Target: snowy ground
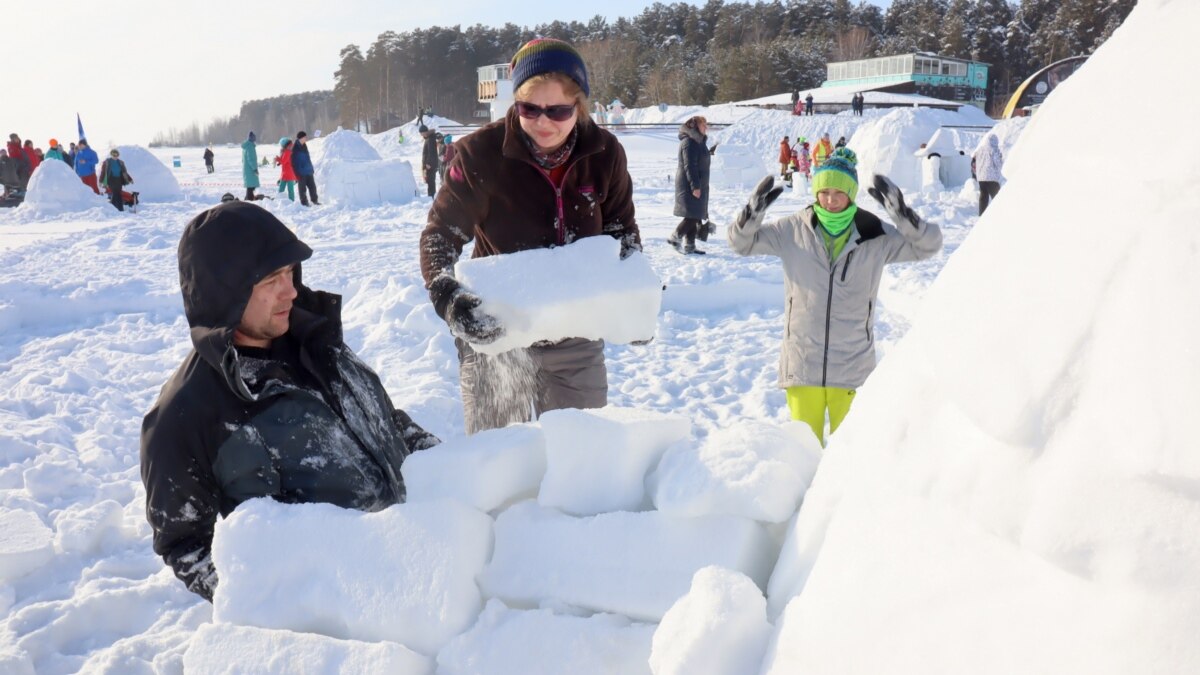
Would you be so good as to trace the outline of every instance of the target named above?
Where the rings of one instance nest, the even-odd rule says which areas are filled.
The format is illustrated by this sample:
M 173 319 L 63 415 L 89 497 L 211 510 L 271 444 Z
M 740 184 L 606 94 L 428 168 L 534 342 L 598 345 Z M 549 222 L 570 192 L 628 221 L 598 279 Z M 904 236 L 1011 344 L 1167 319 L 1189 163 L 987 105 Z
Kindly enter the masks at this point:
M 190 348 L 177 287 L 175 248 L 185 222 L 228 190 L 240 196 L 240 149 L 217 147 L 215 175 L 205 173 L 199 148 L 156 150 L 168 167 L 176 154 L 184 164 L 175 170 L 186 201 L 142 206 L 139 214 L 118 214 L 105 204 L 87 212 L 34 220 L 17 210 L 0 213 L 0 484 L 0 506 L 32 512 L 60 536 L 66 522 L 88 522 L 83 539 L 61 545 L 31 573 L 0 584 L 0 606 L 9 615 L 0 625 L 0 648 L 25 652 L 40 673 L 67 673 L 83 668 L 119 672 L 147 661 L 168 670 L 178 659 L 193 631 L 210 618 L 210 607 L 185 591 L 150 549 L 138 464 L 139 423 L 159 388 Z M 708 256 L 682 257 L 664 242 L 679 219 L 671 215 L 677 139 L 672 131 L 621 134 L 637 189 L 635 199 L 646 252 L 668 288 L 656 340 L 647 347 L 610 346 L 610 400 L 613 405 L 682 413 L 692 418 L 699 437 L 740 417 L 786 421 L 783 395 L 775 386 L 782 303 L 781 268 L 775 260 L 734 256 L 724 243 L 723 231 L 707 245 Z M 332 206 L 306 210 L 281 198 L 265 203 L 317 251 L 305 268 L 307 284 L 346 295 L 346 339 L 382 376 L 396 403 L 444 439 L 462 435 L 453 344 L 443 325 L 431 313 L 418 273 L 417 242 L 431 200 L 423 195 L 404 205 L 345 210 Z M 938 219 L 946 233 L 945 253 L 926 263 L 893 267 L 885 274 L 877 334 L 882 355 L 906 332 L 923 292 L 976 221 L 972 199 L 948 193 L 930 201 L 912 194 L 915 207 Z M 744 202 L 748 188 L 713 194 L 712 219 L 724 225 Z M 420 145 L 411 141 L 390 150 L 393 132 L 373 139 L 387 155 L 417 159 Z M 783 195 L 773 210 L 783 214 L 812 200 L 799 188 Z M 778 139 L 773 130 L 743 130 L 748 134 Z M 774 124 L 793 127 L 797 119 L 780 115 Z M 264 184 L 270 185 L 274 169 L 263 169 Z
M 1147 98 L 1170 85 L 1168 75 L 1135 70 L 1172 48 L 1198 51 L 1185 34 L 1200 18 L 1193 4 L 1146 0 L 1101 52 L 1053 94 L 1030 125 L 998 129 L 1007 150 L 1020 135 L 1006 189 L 977 230 L 973 189 L 907 196 L 915 209 L 943 227 L 946 248 L 932 260 L 887 269 L 875 332 L 882 362 L 820 464 L 810 494 L 789 526 L 770 586 L 710 567 L 656 628 L 609 614 L 572 613 L 571 602 L 513 613 L 493 598 L 441 666 L 448 672 L 478 672 L 467 657 L 509 645 L 492 663 L 580 657 L 550 635 L 645 648 L 653 630 L 655 672 L 700 672 L 680 664 L 704 663 L 717 672 L 754 672 L 770 630 L 765 672 L 1194 672 L 1199 520 L 1194 424 L 1200 358 L 1186 337 L 1195 333 L 1197 249 L 1196 126 L 1131 111 L 1100 119 L 1088 113 L 1109 104 L 1114 77 Z M 150 549 L 137 453 L 140 419 L 189 347 L 177 286 L 175 248 L 184 223 L 227 190 L 239 194 L 240 150 L 217 148 L 217 174 L 208 176 L 197 148 L 156 153 L 183 156 L 177 175 L 186 199 L 121 215 L 105 206 L 52 218 L 0 212 L 0 558 L 0 673 L 179 673 L 190 643 L 197 660 L 233 643 L 249 658 L 279 636 L 229 633 L 208 604 L 188 593 Z M 785 422 L 784 395 L 774 386 L 782 313 L 782 273 L 777 260 L 734 257 L 720 232 L 705 256 L 682 257 L 664 243 L 673 226 L 674 132 L 623 132 L 647 256 L 667 286 L 656 341 L 645 347 L 609 346 L 610 404 L 690 418 L 697 442 L 722 439 L 720 431 L 750 421 Z M 416 244 L 430 200 L 418 195 L 408 204 L 349 209 L 264 202 L 317 251 L 304 270 L 308 284 L 345 295 L 346 341 L 379 372 L 396 403 L 445 440 L 462 437 L 453 343 L 420 287 Z M 902 185 L 920 175 L 904 158 L 951 114 L 913 112 L 806 118 L 722 108 L 706 111 L 712 120 L 737 122 L 713 138 L 758 156 L 769 171 L 781 136 L 847 135 L 864 166 L 888 167 Z M 1142 128 L 1153 147 L 1172 147 L 1160 170 L 1112 184 L 1126 160 L 1104 142 L 1114 128 Z M 584 521 L 546 515 L 526 501 L 502 514 L 509 536 L 542 517 L 585 544 Z M 747 198 L 748 186 L 714 191 L 710 214 L 723 226 Z M 416 158 L 420 145 L 386 134 L 370 140 L 385 158 Z M 497 563 L 480 583 L 493 591 L 520 584 Z M 772 212 L 784 214 L 812 200 L 800 187 L 782 196 Z M 409 656 L 360 652 L 342 663 L 399 663 Z M 678 121 L 699 110 L 643 111 L 641 121 Z M 559 672 L 631 672 L 592 661 Z M 652 514 L 626 514 L 617 520 L 651 531 Z M 330 659 L 351 646 L 308 643 Z M 1147 216 L 1162 229 L 1130 227 L 1129 214 Z M 732 630 L 717 634 L 699 624 L 711 617 Z M 510 547 L 501 562 L 519 570 L 523 561 Z M 714 665 L 735 652 L 743 665 Z M 1188 90 L 1184 108 L 1200 105 Z

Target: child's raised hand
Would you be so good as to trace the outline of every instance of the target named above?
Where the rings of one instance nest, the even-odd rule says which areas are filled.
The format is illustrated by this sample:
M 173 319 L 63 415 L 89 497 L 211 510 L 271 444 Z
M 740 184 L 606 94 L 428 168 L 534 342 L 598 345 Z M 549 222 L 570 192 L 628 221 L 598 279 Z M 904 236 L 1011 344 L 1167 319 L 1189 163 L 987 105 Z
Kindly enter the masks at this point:
M 735 226 L 741 228 L 752 222 L 754 226 L 761 224 L 763 216 L 768 208 L 779 196 L 785 190 L 782 186 L 774 188 L 774 176 L 766 176 L 756 187 L 747 204 L 738 215 L 735 221 Z
M 905 203 L 904 197 L 900 189 L 889 179 L 883 175 L 875 174 L 873 178 L 873 187 L 868 189 L 869 194 L 881 204 L 894 222 L 898 225 L 903 222 L 909 224 L 914 228 L 919 228 L 919 218 Z

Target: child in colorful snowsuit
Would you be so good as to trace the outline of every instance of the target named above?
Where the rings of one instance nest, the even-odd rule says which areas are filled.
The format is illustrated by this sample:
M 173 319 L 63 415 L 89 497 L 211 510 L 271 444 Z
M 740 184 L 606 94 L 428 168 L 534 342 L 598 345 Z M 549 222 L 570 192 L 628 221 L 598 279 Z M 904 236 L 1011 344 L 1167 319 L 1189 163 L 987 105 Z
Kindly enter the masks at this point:
M 856 204 L 858 185 L 855 154 L 847 148 L 837 149 L 813 174 L 812 188 L 818 201 L 791 215 L 764 225 L 764 213 L 784 188 L 775 186 L 773 177 L 764 178 L 727 232 L 732 250 L 742 255 L 773 255 L 782 259 L 785 277 L 785 329 L 778 383 L 784 390 L 792 419 L 806 422 L 824 445 L 826 412 L 832 434 L 847 415 L 855 393 L 875 367 L 874 310 L 883 266 L 888 264 L 929 258 L 941 250 L 942 236 L 938 226 L 923 219 L 906 206 L 901 191 L 885 176 L 875 175 L 870 194 L 882 204 L 895 225 L 889 225 Z

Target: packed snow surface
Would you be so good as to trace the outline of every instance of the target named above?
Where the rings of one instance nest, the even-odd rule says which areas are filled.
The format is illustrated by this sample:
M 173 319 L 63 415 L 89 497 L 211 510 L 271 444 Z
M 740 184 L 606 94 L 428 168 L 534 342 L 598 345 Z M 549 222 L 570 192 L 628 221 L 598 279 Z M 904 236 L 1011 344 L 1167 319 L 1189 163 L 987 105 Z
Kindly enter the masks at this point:
M 717 233 L 705 256 L 680 256 L 664 242 L 672 230 L 677 132 L 617 130 L 628 157 L 647 263 L 667 288 L 650 344 L 606 347 L 611 406 L 682 417 L 691 431 L 658 454 L 609 448 L 628 482 L 646 465 L 640 503 L 631 510 L 573 514 L 538 504 L 552 460 L 547 430 L 463 439 L 454 341 L 429 304 L 418 267 L 418 240 L 431 201 L 335 203 L 307 209 L 280 199 L 263 202 L 317 251 L 304 270 L 306 283 L 344 295 L 345 340 L 378 372 L 396 404 L 449 443 L 443 450 L 461 460 L 461 486 L 450 462 L 411 462 L 413 503 L 372 514 L 252 502 L 222 526 L 230 567 L 218 611 L 183 587 L 151 549 L 137 451 L 141 417 L 189 349 L 174 260 L 179 233 L 191 217 L 240 185 L 240 149 L 216 148 L 216 174 L 204 171 L 200 148 L 152 150 L 162 161 L 178 153 L 181 198 L 119 214 L 93 194 L 48 162 L 46 200 L 0 211 L 0 670 L 12 674 L 237 672 L 692 673 L 699 662 L 719 673 L 1190 672 L 1200 671 L 1200 477 L 1193 413 L 1199 406 L 1195 307 L 1199 306 L 1200 129 L 1173 111 L 1200 108 L 1200 93 L 1143 64 L 1188 61 L 1200 53 L 1188 31 L 1200 22 L 1197 3 L 1142 0 L 1121 29 L 1028 120 L 997 123 L 1008 183 L 980 220 L 972 184 L 921 193 L 919 146 L 942 128 L 985 125 L 975 114 L 911 109 L 805 117 L 731 106 L 627 109 L 626 121 L 680 122 L 697 113 L 732 125 L 710 136 L 770 165 L 783 135 L 846 137 L 860 159 L 860 176 L 883 170 L 905 187 L 908 204 L 943 227 L 946 249 L 933 259 L 884 270 L 874 326 L 881 364 L 824 452 L 787 435 L 784 396 L 774 383 L 784 313 L 782 268 L 775 259 L 734 256 Z M 416 165 L 421 147 L 410 126 L 364 138 L 384 158 Z M 745 204 L 748 188 L 714 186 L 709 215 L 722 226 Z M 379 619 L 431 606 L 445 592 L 447 616 L 404 628 Z M 1114 152 L 1113 137 L 1136 136 L 1155 162 L 1153 171 L 1130 171 L 1129 152 Z M 799 184 L 773 204 L 768 219 L 793 212 L 812 201 Z M 1114 105 L 1112 82 L 1132 101 L 1173 96 L 1172 107 Z M 308 626 L 253 626 L 254 612 L 273 618 L 303 617 Z M 581 495 L 604 476 L 571 474 Z M 435 567 L 444 583 L 412 581 Z M 885 215 L 860 191 L 860 207 Z M 740 447 L 722 431 L 744 429 Z M 276 526 L 252 536 L 254 520 Z M 776 523 L 794 499 L 799 511 Z

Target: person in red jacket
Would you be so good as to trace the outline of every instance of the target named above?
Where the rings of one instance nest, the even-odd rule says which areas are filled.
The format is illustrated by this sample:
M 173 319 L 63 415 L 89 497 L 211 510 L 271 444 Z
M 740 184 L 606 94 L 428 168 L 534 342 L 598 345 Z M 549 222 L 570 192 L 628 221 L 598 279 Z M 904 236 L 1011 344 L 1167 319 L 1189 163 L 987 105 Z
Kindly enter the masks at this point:
M 32 164 L 30 159 L 25 152 L 21 140 L 17 134 L 11 133 L 7 145 L 8 156 L 16 162 L 17 172 L 21 190 L 26 189 L 32 170 Z
M 25 140 L 23 149 L 30 164 L 30 175 L 39 166 L 42 160 L 42 156 L 36 150 L 31 140 Z
M 791 148 L 789 136 L 784 136 L 780 144 L 780 150 L 778 160 L 781 166 L 781 178 L 788 181 L 789 171 L 789 167 L 791 160 Z
M 281 177 L 278 183 L 280 193 L 287 191 L 288 196 L 290 201 L 295 201 L 295 197 L 294 193 L 296 184 L 296 175 L 291 163 L 292 155 L 292 139 L 288 137 L 281 137 L 280 142 L 281 152 L 279 156 L 275 157 L 274 164 L 281 167 Z

